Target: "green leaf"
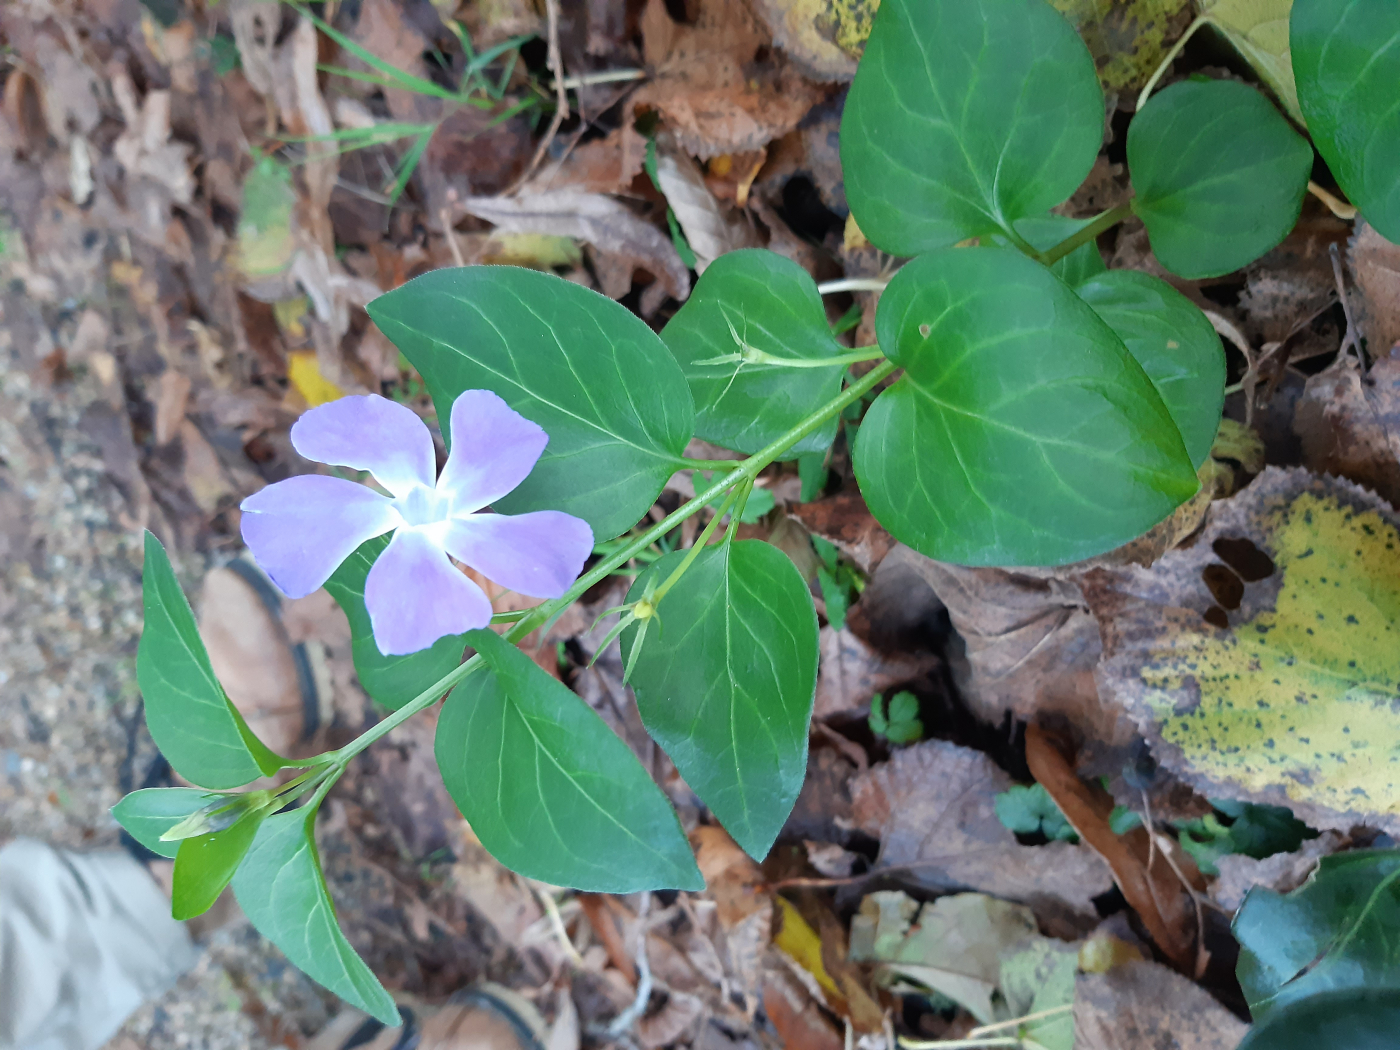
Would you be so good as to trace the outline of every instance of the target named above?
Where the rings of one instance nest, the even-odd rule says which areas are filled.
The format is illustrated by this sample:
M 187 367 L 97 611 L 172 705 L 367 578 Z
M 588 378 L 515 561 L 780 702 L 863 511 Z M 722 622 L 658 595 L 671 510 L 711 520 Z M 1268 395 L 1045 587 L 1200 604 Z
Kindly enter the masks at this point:
M 218 683 L 192 613 L 162 545 L 148 530 L 146 534 L 143 576 L 144 627 L 138 648 L 137 675 L 151 736 L 170 764 L 184 779 L 203 787 L 218 789 L 241 786 L 290 764 L 272 753 L 253 735 Z
M 780 549 L 757 539 L 718 544 L 703 550 L 658 605 L 660 620 L 646 634 L 631 677 L 643 725 L 673 760 L 684 778 L 744 850 L 759 860 L 766 855 L 797 799 L 806 771 L 808 728 L 814 697 L 818 656 L 818 627 L 811 596 L 793 563 Z M 650 583 L 664 581 L 690 551 L 677 551 L 657 562 L 634 583 L 627 600 L 638 600 Z M 630 660 L 638 631 L 635 626 L 622 633 L 624 659 Z
M 704 886 L 685 836 L 668 801 L 628 748 L 578 696 L 493 632 L 482 629 L 467 636 L 486 665 L 448 695 L 438 723 L 435 751 L 445 785 L 477 836 L 497 860 L 526 877 L 589 891 L 622 893 L 661 888 L 699 889 Z
M 1198 6 L 1202 16 L 1216 29 L 1221 32 L 1250 64 L 1278 99 L 1294 122 L 1302 127 L 1304 120 L 1299 104 L 1289 46 L 1289 12 L 1294 0 L 1199 0 Z
M 185 818 L 207 805 L 217 797 L 199 788 L 144 788 L 129 793 L 112 808 L 113 817 L 138 843 L 162 857 L 174 859 L 180 845 L 178 841 L 162 842 L 160 836 Z
M 1220 340 L 1209 320 L 1191 301 L 1162 280 L 1136 270 L 1114 270 L 1089 278 L 1074 289 L 1121 339 L 1152 382 L 1181 433 L 1190 461 L 1198 468 L 1208 457 L 1221 420 L 1227 364 Z
M 1016 230 L 1035 250 L 1046 251 L 1055 247 L 1090 223 L 1093 219 L 1076 219 L 1050 214 L 1020 220 L 1015 225 Z M 1050 269 L 1067 284 L 1074 287 L 1108 270 L 1096 243 L 1091 240 L 1051 265 Z M 1008 244 L 1004 236 L 994 235 L 993 239 L 1000 244 Z
M 1274 1012 L 1251 1028 L 1236 1050 L 1393 1050 L 1400 1025 L 1400 990 L 1393 988 L 1357 988 L 1323 993 L 1291 1004 Z
M 1396 87 L 1400 80 L 1400 6 L 1380 0 L 1294 0 L 1290 28 L 1291 52 L 1299 99 L 1313 140 L 1343 190 L 1369 222 L 1388 240 L 1400 243 L 1400 107 L 1396 107 Z
M 1166 269 L 1186 278 L 1213 277 L 1239 269 L 1279 244 L 1296 223 L 1312 166 L 1312 150 L 1270 103 L 1254 88 L 1235 81 L 1181 81 L 1154 95 L 1128 126 L 1127 151 L 1130 173 L 1137 194 L 1132 208 L 1145 222 L 1153 252 Z
M 823 566 L 818 569 L 818 582 L 826 609 L 827 620 L 832 629 L 838 631 L 844 627 L 846 614 L 849 606 L 849 599 L 845 589 L 837 579 L 830 569 Z
M 641 320 L 617 302 L 550 274 L 506 266 L 474 266 L 434 270 L 369 303 L 369 314 L 423 376 L 444 424 L 456 397 L 465 389 L 489 388 L 550 435 L 546 451 L 524 484 L 493 506 L 504 514 L 556 508 L 587 520 L 599 541 L 617 536 L 642 518 L 674 471 L 693 432 L 694 408 L 684 375 L 662 341 Z
M 278 946 L 294 965 L 345 1001 L 393 1027 L 401 1023 L 394 1000 L 351 947 L 336 922 L 334 906 L 328 894 L 314 840 L 314 805 L 268 817 L 262 824 L 252 846 L 231 881 L 239 905 L 258 931 Z
M 369 615 L 364 603 L 364 586 L 372 564 L 392 538 L 387 535 L 366 541 L 341 564 L 325 584 L 326 589 L 346 613 L 352 633 L 352 656 L 361 685 L 374 700 L 392 710 L 398 709 L 453 670 L 461 661 L 466 644 L 464 635 L 445 636 L 426 649 L 406 656 L 384 656 L 374 639 Z
M 750 454 L 758 451 L 839 393 L 846 366 L 796 367 L 727 360 L 751 348 L 772 356 L 810 363 L 843 353 L 832 333 L 815 282 L 799 264 L 766 249 L 742 249 L 722 255 L 706 269 L 686 302 L 662 331 L 662 337 L 685 373 L 696 407 L 696 435 L 716 444 Z M 828 449 L 835 437 L 835 418 L 782 454 L 788 459 Z
M 859 430 L 854 453 L 855 473 L 872 514 L 897 538 L 927 556 L 967 565 L 1033 565 L 1065 563 L 1099 554 L 1143 533 L 1197 491 L 1198 482 L 1175 425 L 1143 369 L 1093 310 L 1044 267 L 1011 249 L 978 248 L 935 251 L 902 267 L 881 297 L 876 320 L 880 344 L 906 373 L 876 399 Z
M 828 482 L 828 470 L 826 466 L 826 451 L 804 454 L 798 458 L 798 469 L 801 486 L 799 498 L 802 503 L 812 502 L 821 495 Z
M 1026 835 L 1042 834 L 1049 840 L 1077 841 L 1077 835 L 1053 799 L 1041 784 L 1015 785 L 993 797 L 994 809 L 1000 822 L 1011 831 Z
M 251 845 L 266 811 L 259 811 L 247 815 L 223 831 L 180 840 L 175 860 L 172 891 L 172 916 L 179 921 L 201 915 L 211 907 L 228 884 Z
M 1382 986 L 1400 990 L 1400 944 L 1393 934 L 1400 925 L 1400 850 L 1360 850 L 1322 857 L 1314 874 L 1303 886 L 1284 896 L 1259 886 L 1250 891 L 1236 916 L 1232 929 L 1242 948 L 1236 973 L 1255 1020 L 1263 1020 L 1284 1005 L 1330 990 Z
M 884 0 L 844 107 L 839 146 L 847 197 L 861 229 L 870 242 L 893 254 L 911 256 L 973 236 L 1009 230 L 1016 221 L 1043 212 L 1072 194 L 1090 170 L 1103 139 L 1104 101 L 1090 53 L 1068 22 L 1042 0 Z

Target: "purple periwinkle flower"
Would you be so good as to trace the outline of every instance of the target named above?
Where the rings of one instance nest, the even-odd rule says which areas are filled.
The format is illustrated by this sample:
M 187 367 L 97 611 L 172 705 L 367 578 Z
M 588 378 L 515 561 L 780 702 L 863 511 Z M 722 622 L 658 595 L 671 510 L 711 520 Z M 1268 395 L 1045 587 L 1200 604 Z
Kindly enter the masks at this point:
M 302 597 L 321 587 L 341 563 L 365 541 L 392 531 L 393 537 L 367 574 L 364 597 L 376 643 L 384 655 L 405 655 L 426 648 L 441 637 L 487 626 L 494 611 L 486 594 L 451 563 L 449 555 L 506 588 L 537 598 L 559 597 L 574 582 L 595 543 L 588 523 L 558 510 L 508 516 L 480 511 L 516 488 L 530 472 L 549 441 L 546 433 L 489 390 L 466 390 L 453 403 L 450 420 L 451 450 L 441 475 L 434 479 L 434 445 L 426 425 L 407 407 L 377 395 L 349 396 L 307 411 L 291 428 L 292 445 L 307 459 L 370 472 L 388 496 L 346 479 L 307 474 L 271 484 L 243 501 L 242 536 L 259 564 L 288 597 Z

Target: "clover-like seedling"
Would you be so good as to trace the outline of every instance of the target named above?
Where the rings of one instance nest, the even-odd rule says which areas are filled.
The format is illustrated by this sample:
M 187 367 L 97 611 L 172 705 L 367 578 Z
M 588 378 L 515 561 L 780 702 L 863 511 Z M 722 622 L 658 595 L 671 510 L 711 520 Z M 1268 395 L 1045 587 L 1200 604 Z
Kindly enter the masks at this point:
M 919 701 L 915 695 L 907 691 L 900 691 L 889 697 L 887 711 L 885 697 L 877 693 L 872 699 L 869 723 L 871 730 L 878 736 L 883 736 L 893 744 L 907 744 L 916 742 L 923 738 L 924 728 L 919 715 Z

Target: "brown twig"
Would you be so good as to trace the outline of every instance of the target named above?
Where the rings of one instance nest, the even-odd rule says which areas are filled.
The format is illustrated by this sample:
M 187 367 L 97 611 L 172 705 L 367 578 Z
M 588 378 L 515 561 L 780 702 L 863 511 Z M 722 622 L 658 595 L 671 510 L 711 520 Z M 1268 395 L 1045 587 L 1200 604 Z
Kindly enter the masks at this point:
M 569 117 L 570 111 L 559 39 L 559 25 L 560 17 L 558 0 L 545 0 L 547 16 L 547 66 L 555 77 L 556 109 L 548 129 L 538 146 L 526 170 L 507 191 L 506 196 L 513 194 L 530 178 L 538 167 L 562 124 Z
M 1366 363 L 1360 343 L 1358 330 L 1354 320 L 1346 291 L 1339 250 L 1335 241 L 1329 245 L 1329 254 L 1338 296 L 1343 309 L 1346 327 L 1338 355 L 1345 355 L 1350 347 L 1355 350 L 1364 376 Z

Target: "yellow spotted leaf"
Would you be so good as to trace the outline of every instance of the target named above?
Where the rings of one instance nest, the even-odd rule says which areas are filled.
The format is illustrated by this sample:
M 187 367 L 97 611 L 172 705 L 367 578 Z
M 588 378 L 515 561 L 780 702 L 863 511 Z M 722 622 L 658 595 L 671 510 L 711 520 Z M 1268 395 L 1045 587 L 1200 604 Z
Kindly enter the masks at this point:
M 1214 503 L 1200 537 L 1188 548 L 1171 552 L 1151 567 L 1088 573 L 1084 586 L 1104 636 L 1105 657 L 1097 672 L 1101 694 L 1126 706 L 1163 764 L 1207 795 L 1287 806 L 1312 826 L 1344 828 L 1360 821 L 1400 831 L 1400 515 L 1371 492 L 1344 480 L 1270 467 L 1236 497 Z
M 784 51 L 810 76 L 823 81 L 847 81 L 852 79 L 879 6 L 879 0 L 756 0 L 755 10 L 767 25 L 777 45 Z
M 1191 20 L 1189 0 L 1050 0 L 1051 4 L 1069 19 L 1080 33 L 1094 58 L 1104 89 L 1110 92 L 1134 90 L 1142 87 Z
M 1299 106 L 1289 50 L 1289 23 L 1292 0 L 1199 0 L 1200 13 L 1213 26 L 1222 33 L 1250 64 L 1282 104 L 1291 118 L 1300 125 L 1305 122 Z
M 318 365 L 315 352 L 311 350 L 292 351 L 288 356 L 288 379 L 297 392 L 303 397 L 310 409 L 345 396 L 344 391 L 336 384 L 323 376 Z

